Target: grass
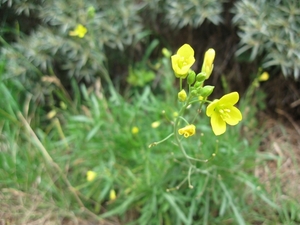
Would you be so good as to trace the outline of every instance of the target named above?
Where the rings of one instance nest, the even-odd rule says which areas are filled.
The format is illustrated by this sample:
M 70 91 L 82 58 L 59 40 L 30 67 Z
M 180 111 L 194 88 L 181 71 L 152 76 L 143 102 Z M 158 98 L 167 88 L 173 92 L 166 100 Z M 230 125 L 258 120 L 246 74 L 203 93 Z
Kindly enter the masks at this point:
M 295 224 L 299 221 L 299 204 L 291 199 L 278 201 L 278 195 L 282 194 L 282 186 L 279 179 L 275 179 L 269 190 L 253 173 L 258 166 L 265 167 L 270 161 L 280 163 L 282 159 L 273 154 L 264 154 L 258 152 L 262 138 L 254 133 L 249 140 L 241 134 L 241 130 L 248 131 L 256 128 L 257 124 L 252 122 L 255 118 L 255 107 L 247 108 L 249 99 L 243 99 L 240 103 L 245 119 L 240 126 L 229 128 L 225 134 L 217 138 L 213 134 L 209 125 L 209 121 L 202 112 L 197 123 L 197 135 L 181 141 L 190 156 L 200 159 L 210 159 L 206 162 L 195 162 L 196 169 L 191 170 L 184 157 L 172 138 L 158 145 L 149 148 L 149 144 L 163 139 L 174 131 L 172 123 L 177 108 L 175 100 L 176 94 L 170 87 L 161 91 L 165 94 L 155 95 L 148 85 L 143 88 L 128 90 L 124 97 L 112 88 L 108 89 L 109 93 L 105 93 L 99 82 L 89 88 L 72 81 L 73 101 L 60 87 L 56 87 L 56 96 L 60 102 L 49 109 L 38 107 L 29 94 L 17 80 L 2 78 L 0 86 L 0 127 L 1 131 L 0 154 L 0 217 L 12 223 L 23 223 L 34 224 L 49 221 L 60 224 L 65 222 L 87 224 L 92 221 L 109 224 L 245 224 Z M 85 175 L 90 169 L 98 175 L 94 180 L 88 182 Z M 160 126 L 152 129 L 151 123 L 159 120 Z M 134 135 L 131 131 L 133 127 L 138 127 L 139 132 Z M 188 178 L 190 174 L 193 188 L 189 188 Z M 110 197 L 112 191 L 116 193 L 116 199 Z M 275 177 L 281 177 L 279 170 Z M 197 111 L 192 106 L 189 111 Z M 161 83 L 166 79 L 161 77 Z

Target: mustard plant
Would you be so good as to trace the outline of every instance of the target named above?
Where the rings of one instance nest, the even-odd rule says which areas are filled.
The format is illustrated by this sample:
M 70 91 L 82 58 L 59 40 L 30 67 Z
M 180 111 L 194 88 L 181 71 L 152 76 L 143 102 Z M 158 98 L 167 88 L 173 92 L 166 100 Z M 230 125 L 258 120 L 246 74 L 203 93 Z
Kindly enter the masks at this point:
M 171 57 L 172 68 L 176 77 L 179 79 L 179 86 L 178 99 L 180 106 L 179 112 L 172 123 L 174 128 L 172 133 L 162 140 L 149 145 L 150 148 L 165 141 L 172 137 L 175 137 L 175 142 L 185 157 L 189 166 L 189 172 L 188 176 L 189 188 L 193 187 L 190 182 L 190 177 L 192 170 L 196 168 L 194 162 L 206 162 L 210 159 L 199 159 L 188 155 L 182 143 L 183 141 L 181 137 L 188 138 L 192 136 L 197 136 L 197 118 L 202 111 L 203 106 L 207 103 L 206 114 L 209 117 L 213 133 L 217 136 L 224 134 L 226 131 L 226 125 L 237 125 L 242 119 L 242 114 L 239 109 L 234 105 L 239 101 L 239 96 L 238 92 L 233 92 L 225 95 L 219 99 L 216 99 L 212 101 L 208 99 L 214 90 L 214 86 L 204 84 L 205 82 L 211 75 L 214 67 L 215 50 L 211 48 L 206 51 L 201 70 L 197 75 L 194 70 L 190 69 L 195 62 L 194 53 L 194 49 L 189 44 L 185 44 L 179 48 L 176 54 Z M 195 116 L 190 119 L 185 116 L 187 109 L 195 104 L 199 106 Z M 217 149 L 213 154 L 211 158 L 215 157 Z M 182 87 L 184 82 L 187 86 L 187 88 Z M 183 121 L 185 125 L 181 125 Z

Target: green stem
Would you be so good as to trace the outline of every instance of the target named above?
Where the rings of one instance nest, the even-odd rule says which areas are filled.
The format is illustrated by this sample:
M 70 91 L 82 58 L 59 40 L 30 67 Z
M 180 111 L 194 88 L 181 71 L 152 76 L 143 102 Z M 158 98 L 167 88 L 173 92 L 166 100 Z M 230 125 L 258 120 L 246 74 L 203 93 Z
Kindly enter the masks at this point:
M 180 92 L 182 89 L 182 78 L 180 78 Z
M 187 154 L 182 144 L 181 143 L 178 132 L 179 119 L 181 119 L 186 109 L 190 103 L 189 102 L 191 95 L 189 95 L 186 100 L 186 101 L 182 107 L 177 118 L 176 118 L 174 126 L 174 131 L 175 139 L 176 143 L 182 152 L 185 157 L 187 161 L 189 166 L 194 167 L 194 166 L 191 162 L 191 160 L 196 161 L 203 162 L 207 162 L 207 160 L 202 160 L 191 157 Z

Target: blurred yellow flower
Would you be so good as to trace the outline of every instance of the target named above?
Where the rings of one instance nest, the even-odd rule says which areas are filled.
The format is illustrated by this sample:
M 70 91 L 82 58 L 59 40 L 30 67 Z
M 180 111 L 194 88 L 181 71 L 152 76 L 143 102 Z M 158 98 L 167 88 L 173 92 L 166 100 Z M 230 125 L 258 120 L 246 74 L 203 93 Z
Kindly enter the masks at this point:
M 54 110 L 52 110 L 48 113 L 47 113 L 46 117 L 48 118 L 46 119 L 51 119 L 58 113 Z
M 201 72 L 205 73 L 206 77 L 205 79 L 208 79 L 210 76 L 212 72 L 214 66 L 213 63 L 215 56 L 215 50 L 211 48 L 207 50 L 204 57 L 204 61 L 203 63 Z
M 267 81 L 269 78 L 269 76 L 268 72 L 264 72 L 258 77 L 258 81 Z
M 178 132 L 180 135 L 184 135 L 185 138 L 189 138 L 187 137 L 194 135 L 196 131 L 196 127 L 192 124 L 191 124 L 189 125 L 188 125 L 178 130 Z
M 132 134 L 137 134 L 139 132 L 139 128 L 135 126 L 134 127 L 133 126 L 131 130 Z
M 110 201 L 113 201 L 117 198 L 116 193 L 114 189 L 111 189 L 110 192 L 109 197 Z
M 87 176 L 87 181 L 92 181 L 96 178 L 97 174 L 96 172 L 90 170 L 86 172 L 88 173 L 86 174 Z
M 187 95 L 184 89 L 183 89 L 178 93 L 178 97 L 179 101 L 184 102 L 186 100 L 187 96 Z
M 74 30 L 69 32 L 69 35 L 72 36 L 78 36 L 79 38 L 83 38 L 87 32 L 87 28 L 80 24 L 78 24 Z
M 156 121 L 152 123 L 151 126 L 152 128 L 156 128 L 160 126 L 160 122 L 158 121 Z
M 173 112 L 173 116 L 174 118 L 178 117 L 179 113 L 177 112 Z
M 230 125 L 235 125 L 239 123 L 242 119 L 242 115 L 238 108 L 237 109 L 234 105 L 238 102 L 239 98 L 239 94 L 237 92 L 233 92 L 225 95 L 220 99 L 215 100 L 209 104 L 206 110 L 206 115 L 211 118 L 211 123 L 212 129 L 215 135 L 219 135 L 223 134 L 226 130 L 226 123 Z
M 175 73 L 175 76 L 179 78 L 186 78 L 191 67 L 194 64 L 195 60 L 194 56 L 194 52 L 193 48 L 189 45 L 187 44 L 185 44 L 181 47 L 180 47 L 175 55 L 171 56 L 171 59 L 172 67 Z

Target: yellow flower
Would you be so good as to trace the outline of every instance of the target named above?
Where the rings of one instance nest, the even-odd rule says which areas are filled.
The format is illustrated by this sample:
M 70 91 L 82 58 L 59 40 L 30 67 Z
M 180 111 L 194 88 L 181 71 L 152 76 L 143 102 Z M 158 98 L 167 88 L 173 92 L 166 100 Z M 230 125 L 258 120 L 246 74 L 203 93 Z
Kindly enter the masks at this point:
M 156 121 L 152 123 L 151 126 L 152 128 L 156 128 L 160 126 L 160 122 L 158 121 Z
M 187 137 L 194 135 L 196 131 L 196 127 L 192 124 L 186 126 L 185 127 L 178 130 L 178 132 L 180 135 L 184 135 L 185 138 L 189 138 Z
M 201 72 L 205 73 L 206 77 L 205 79 L 208 79 L 210 76 L 212 72 L 214 66 L 213 63 L 215 56 L 215 50 L 211 48 L 207 50 L 204 57 L 204 61 L 203 63 Z
M 193 49 L 190 45 L 186 44 L 185 44 L 181 47 L 180 47 L 175 55 L 171 56 L 172 67 L 175 73 L 175 76 L 179 78 L 186 78 L 191 67 L 194 64 L 195 60 L 194 55 L 194 51 Z
M 183 89 L 178 93 L 178 97 L 179 101 L 184 102 L 186 100 L 187 96 L 187 95 L 184 89 Z
M 109 197 L 110 201 L 114 201 L 115 200 L 117 196 L 116 197 L 116 193 L 114 189 L 111 189 L 110 192 Z
M 87 32 L 87 28 L 80 24 L 78 24 L 75 29 L 75 30 L 69 32 L 69 35 L 72 36 L 78 36 L 79 38 L 83 38 Z
M 52 110 L 48 113 L 47 113 L 46 117 L 48 118 L 46 119 L 51 119 L 58 113 L 54 110 Z
M 258 77 L 258 81 L 267 81 L 269 78 L 269 76 L 268 72 L 264 72 Z
M 88 173 L 86 174 L 87 176 L 87 181 L 92 181 L 96 178 L 97 174 L 96 172 L 90 170 L 86 172 Z
M 238 124 L 238 122 L 242 120 L 242 115 L 240 111 L 234 105 L 238 102 L 239 98 L 239 94 L 237 92 L 233 92 L 225 95 L 220 99 L 215 100 L 209 104 L 206 110 L 206 115 L 211 118 L 211 123 L 212 129 L 215 135 L 219 135 L 223 134 L 226 130 L 226 123 L 230 125 L 234 125 Z
M 134 127 L 133 126 L 131 130 L 132 134 L 137 134 L 139 132 L 139 128 L 135 126 Z

